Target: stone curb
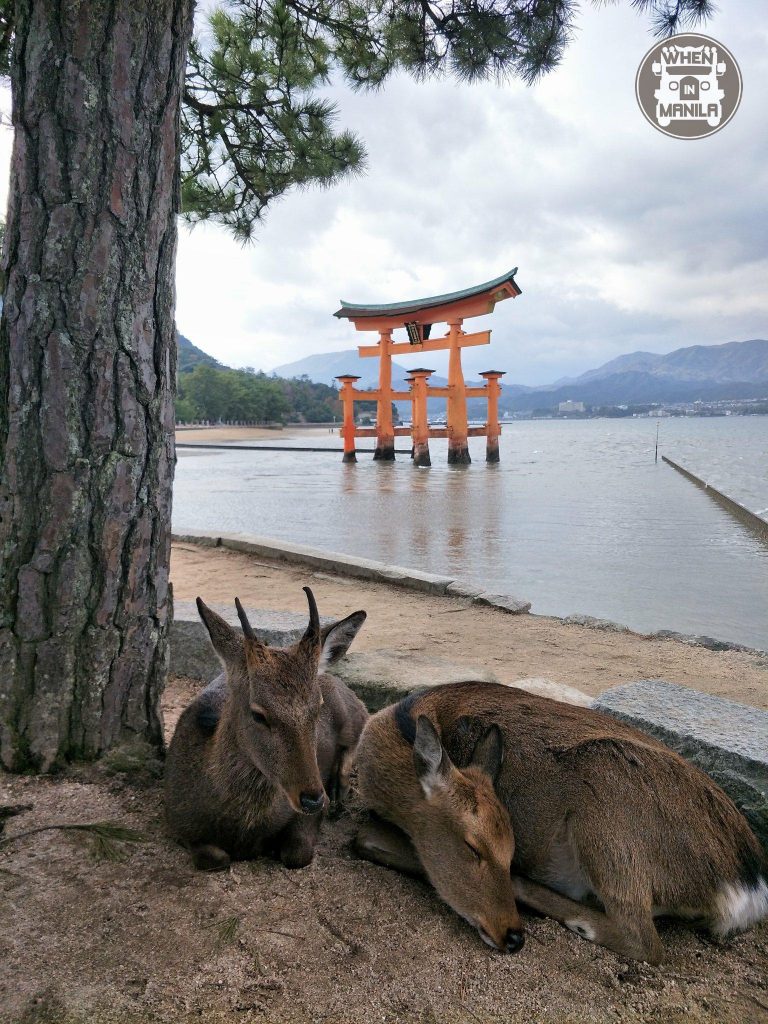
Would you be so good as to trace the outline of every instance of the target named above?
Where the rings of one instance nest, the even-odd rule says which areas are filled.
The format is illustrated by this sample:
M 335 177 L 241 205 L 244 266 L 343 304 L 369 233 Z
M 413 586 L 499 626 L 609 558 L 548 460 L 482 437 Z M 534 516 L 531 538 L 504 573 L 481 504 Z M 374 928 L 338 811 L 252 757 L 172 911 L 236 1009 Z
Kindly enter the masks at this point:
M 768 656 L 768 650 L 749 647 L 738 643 L 720 640 L 704 635 L 685 634 L 670 630 L 659 630 L 649 633 L 642 633 L 632 630 L 627 626 L 610 620 L 583 614 L 572 614 L 564 617 L 553 616 L 566 625 L 575 625 L 606 632 L 623 633 L 631 633 L 642 638 L 654 640 L 671 640 L 691 646 L 701 647 L 714 652 L 729 652 L 746 653 L 762 657 Z
M 731 798 L 745 816 L 763 846 L 768 847 L 768 712 L 660 680 L 642 680 L 605 691 L 593 701 L 592 707 L 612 715 L 655 737 L 707 773 Z
M 488 594 L 481 585 L 341 554 L 245 534 L 221 534 L 216 531 L 195 531 L 172 534 L 173 541 L 212 547 L 220 546 L 278 560 L 307 565 L 325 571 L 368 580 L 383 582 L 423 592 L 466 599 L 475 604 L 488 606 L 513 614 L 530 612 L 531 603 L 509 595 Z M 547 616 L 568 625 L 575 625 L 607 632 L 628 633 L 647 639 L 670 640 L 719 652 L 735 652 L 768 657 L 768 651 L 701 635 L 690 635 L 668 630 L 659 630 L 648 634 L 637 632 L 622 624 L 585 614 L 573 614 L 566 616 Z
M 532 605 L 511 595 L 487 594 L 481 588 L 452 578 L 315 548 L 247 534 L 197 531 L 172 534 L 172 540 L 212 547 L 219 546 L 262 557 L 306 565 L 318 569 L 367 580 L 382 582 L 430 594 L 464 597 L 475 603 L 487 605 L 511 614 L 527 613 Z

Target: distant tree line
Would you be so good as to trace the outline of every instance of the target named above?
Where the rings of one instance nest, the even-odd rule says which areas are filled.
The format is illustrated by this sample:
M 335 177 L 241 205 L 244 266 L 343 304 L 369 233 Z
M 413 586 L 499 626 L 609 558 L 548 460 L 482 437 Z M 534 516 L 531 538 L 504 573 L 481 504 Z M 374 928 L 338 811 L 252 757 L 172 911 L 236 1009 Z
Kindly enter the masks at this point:
M 334 387 L 310 381 L 306 376 L 292 379 L 281 378 L 252 370 L 220 369 L 199 363 L 194 368 L 179 374 L 175 411 L 178 423 L 207 422 L 269 423 L 300 422 L 328 422 L 341 419 L 342 414 L 337 392 Z

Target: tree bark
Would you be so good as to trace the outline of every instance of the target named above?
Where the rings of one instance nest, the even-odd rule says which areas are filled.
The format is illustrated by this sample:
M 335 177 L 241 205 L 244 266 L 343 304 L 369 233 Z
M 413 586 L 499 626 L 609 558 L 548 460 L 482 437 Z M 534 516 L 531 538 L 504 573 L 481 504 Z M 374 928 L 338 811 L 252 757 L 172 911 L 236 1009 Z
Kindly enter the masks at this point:
M 7 275 L 0 338 L 0 757 L 7 768 L 47 771 L 71 759 L 90 758 L 126 738 L 141 738 L 159 748 L 163 740 L 158 706 L 168 662 L 170 519 L 174 462 L 173 403 L 175 384 L 174 272 L 179 178 L 179 104 L 195 0 L 17 0 L 15 48 L 12 67 L 14 142 L 5 252 Z

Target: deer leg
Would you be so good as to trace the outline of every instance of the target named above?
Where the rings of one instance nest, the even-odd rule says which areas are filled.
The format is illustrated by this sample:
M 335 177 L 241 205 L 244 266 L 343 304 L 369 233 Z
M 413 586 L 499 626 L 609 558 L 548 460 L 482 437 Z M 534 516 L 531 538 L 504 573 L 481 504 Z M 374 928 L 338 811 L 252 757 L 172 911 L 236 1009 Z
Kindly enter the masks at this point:
M 606 903 L 605 912 L 601 912 L 562 895 L 546 887 L 519 876 L 513 876 L 516 898 L 528 906 L 558 921 L 583 938 L 604 946 L 623 957 L 658 965 L 663 955 L 663 949 L 650 912 L 628 913 L 626 908 Z
M 276 846 L 279 857 L 284 866 L 290 869 L 296 869 L 304 867 L 310 864 L 313 858 L 321 824 L 324 815 L 319 813 L 312 815 L 296 815 L 277 837 Z
M 191 847 L 191 853 L 194 865 L 198 870 L 209 871 L 217 871 L 224 870 L 230 866 L 230 856 L 225 850 L 213 844 L 201 844 Z
M 356 852 L 363 858 L 390 868 L 419 877 L 424 877 L 425 873 L 410 839 L 405 832 L 393 825 L 378 819 L 363 825 L 358 832 L 355 841 Z
M 328 787 L 328 794 L 330 802 L 338 806 L 344 803 L 348 795 L 350 787 L 350 777 L 354 762 L 354 751 L 347 748 L 339 748 L 332 769 Z

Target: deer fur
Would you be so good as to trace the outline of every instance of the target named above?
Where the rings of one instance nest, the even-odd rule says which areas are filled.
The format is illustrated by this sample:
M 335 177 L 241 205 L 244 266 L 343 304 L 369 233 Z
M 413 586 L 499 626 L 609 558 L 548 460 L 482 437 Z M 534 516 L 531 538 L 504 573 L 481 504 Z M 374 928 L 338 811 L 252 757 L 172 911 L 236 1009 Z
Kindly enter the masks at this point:
M 342 682 L 324 670 L 346 652 L 367 616 L 360 610 L 322 630 L 312 591 L 306 587 L 311 619 L 302 640 L 290 648 L 270 648 L 258 640 L 238 599 L 234 599 L 243 629 L 242 634 L 197 598 L 198 610 L 225 670 L 205 688 L 180 717 L 167 756 L 165 776 L 166 815 L 171 834 L 191 851 L 195 867 L 210 870 L 226 868 L 231 859 L 247 859 L 263 854 L 278 856 L 286 867 L 299 868 L 311 861 L 329 794 L 341 799 L 346 793 L 352 758 L 368 713 L 358 699 Z
M 607 715 L 494 684 L 463 682 L 412 695 L 370 718 L 357 749 L 361 801 L 380 819 L 360 831 L 356 845 L 363 856 L 402 870 L 425 874 L 445 901 L 474 924 L 501 950 L 509 950 L 505 927 L 517 928 L 509 892 L 498 877 L 501 866 L 513 873 L 508 883 L 518 900 L 624 957 L 658 964 L 663 951 L 653 918 L 666 915 L 703 923 L 717 939 L 748 928 L 768 914 L 768 876 L 764 854 L 741 813 L 711 778 L 657 741 Z M 498 771 L 484 777 L 474 766 L 478 748 L 496 728 L 504 756 Z M 440 735 L 440 748 L 425 762 L 423 736 Z M 463 846 L 467 841 L 481 852 L 482 870 L 474 869 Z M 505 814 L 510 825 L 508 835 L 499 824 Z

